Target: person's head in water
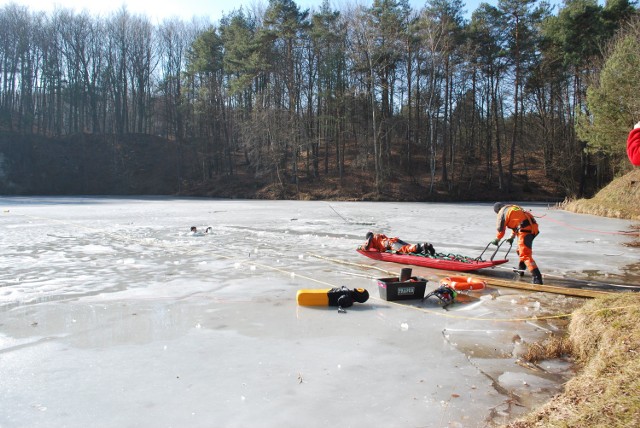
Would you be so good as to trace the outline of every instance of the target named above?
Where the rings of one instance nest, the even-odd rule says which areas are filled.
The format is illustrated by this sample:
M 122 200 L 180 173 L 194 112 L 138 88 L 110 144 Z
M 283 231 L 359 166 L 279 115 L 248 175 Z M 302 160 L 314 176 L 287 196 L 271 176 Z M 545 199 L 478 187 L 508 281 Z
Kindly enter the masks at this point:
M 501 202 L 496 202 L 494 205 L 493 209 L 496 214 L 505 206 L 505 204 Z
M 192 226 L 190 229 L 191 232 L 197 232 L 197 230 L 196 226 Z

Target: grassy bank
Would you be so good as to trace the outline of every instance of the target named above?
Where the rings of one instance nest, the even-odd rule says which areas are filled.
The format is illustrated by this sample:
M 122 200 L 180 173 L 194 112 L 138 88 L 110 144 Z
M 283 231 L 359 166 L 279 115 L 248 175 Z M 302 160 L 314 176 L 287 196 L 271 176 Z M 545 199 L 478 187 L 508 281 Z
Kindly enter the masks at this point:
M 629 173 L 614 180 L 590 199 L 569 200 L 560 204 L 560 208 L 572 212 L 617 218 L 636 220 L 640 220 L 640 168 L 637 168 Z
M 597 428 L 640 427 L 640 293 L 622 293 L 615 296 L 590 300 L 580 309 L 573 314 L 568 330 L 569 346 L 563 345 L 565 350 L 569 348 L 579 368 L 578 374 L 566 384 L 564 392 L 556 396 L 546 404 L 528 415 L 506 426 L 508 428 L 555 427 L 584 427 Z

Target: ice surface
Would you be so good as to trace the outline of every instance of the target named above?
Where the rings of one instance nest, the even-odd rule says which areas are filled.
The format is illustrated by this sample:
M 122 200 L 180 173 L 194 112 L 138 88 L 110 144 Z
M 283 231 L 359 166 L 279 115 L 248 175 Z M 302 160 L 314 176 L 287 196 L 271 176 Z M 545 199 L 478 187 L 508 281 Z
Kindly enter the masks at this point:
M 493 288 L 463 296 L 462 302 L 444 310 L 437 301 L 386 302 L 378 298 L 376 279 L 399 271 L 400 266 L 374 262 L 354 252 L 369 230 L 384 232 L 414 242 L 431 241 L 438 250 L 477 256 L 494 236 L 495 218 L 491 204 L 252 201 L 145 198 L 0 198 L 0 396 L 2 400 L 0 427 L 103 427 L 126 426 L 155 427 L 329 427 L 485 427 L 505 421 L 556 393 L 571 371 L 565 363 L 551 361 L 532 368 L 517 363 L 519 349 L 564 328 L 567 320 L 546 316 L 568 313 L 583 301 L 577 298 Z M 544 274 L 562 276 L 571 271 L 591 270 L 614 274 L 638 260 L 638 250 L 621 246 L 629 222 L 572 214 L 533 204 L 523 204 L 540 217 L 541 233 L 534 243 L 534 256 Z M 294 298 L 298 289 L 342 286 L 368 288 L 372 298 L 339 314 L 335 308 L 298 307 Z M 413 273 L 429 277 L 428 291 L 437 286 L 438 272 L 415 268 Z M 212 228 L 212 233 L 193 235 L 189 227 Z

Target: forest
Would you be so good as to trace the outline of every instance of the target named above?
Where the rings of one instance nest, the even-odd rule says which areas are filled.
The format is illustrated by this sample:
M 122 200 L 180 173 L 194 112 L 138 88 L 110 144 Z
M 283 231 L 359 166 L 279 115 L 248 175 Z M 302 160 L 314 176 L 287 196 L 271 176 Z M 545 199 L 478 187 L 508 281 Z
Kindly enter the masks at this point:
M 587 196 L 630 168 L 623 159 L 626 133 L 640 118 L 640 106 L 631 98 L 638 81 L 640 34 L 636 5 L 628 0 L 567 0 L 559 9 L 535 0 L 498 0 L 496 7 L 483 2 L 466 20 L 461 0 L 428 0 L 420 10 L 411 9 L 406 0 L 374 0 L 367 6 L 345 3 L 337 10 L 326 0 L 311 10 L 303 10 L 292 0 L 272 0 L 249 9 L 240 8 L 213 23 L 198 17 L 186 22 L 174 17 L 154 25 L 147 16 L 132 14 L 124 7 L 105 17 L 59 8 L 49 14 L 9 3 L 0 10 L 0 131 L 20 136 L 40 136 L 61 139 L 81 134 L 132 140 L 135 135 L 153 136 L 175 144 L 175 157 L 190 147 L 189 167 L 201 185 L 248 171 L 253 180 L 296 192 L 301 182 L 322 183 L 328 176 L 343 184 L 364 172 L 377 193 L 400 175 L 423 187 L 426 197 L 438 191 L 457 192 L 479 182 L 484 190 L 511 193 L 517 179 L 521 184 L 537 173 L 558 185 L 566 196 Z

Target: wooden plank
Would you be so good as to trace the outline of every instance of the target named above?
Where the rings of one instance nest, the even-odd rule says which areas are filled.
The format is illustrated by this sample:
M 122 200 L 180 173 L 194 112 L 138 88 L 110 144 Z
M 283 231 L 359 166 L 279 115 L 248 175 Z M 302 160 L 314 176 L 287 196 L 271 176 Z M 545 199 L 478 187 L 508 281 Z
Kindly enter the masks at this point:
M 481 277 L 490 285 L 529 291 L 553 293 L 554 294 L 561 294 L 569 296 L 591 298 L 604 297 L 615 293 L 613 292 L 598 290 L 592 290 L 580 288 L 576 288 L 548 285 L 543 285 L 533 284 L 522 281 L 512 281 L 494 278 L 481 275 L 476 276 Z

